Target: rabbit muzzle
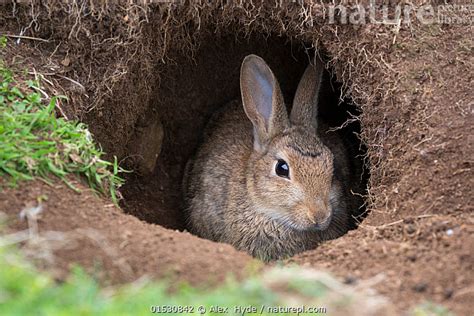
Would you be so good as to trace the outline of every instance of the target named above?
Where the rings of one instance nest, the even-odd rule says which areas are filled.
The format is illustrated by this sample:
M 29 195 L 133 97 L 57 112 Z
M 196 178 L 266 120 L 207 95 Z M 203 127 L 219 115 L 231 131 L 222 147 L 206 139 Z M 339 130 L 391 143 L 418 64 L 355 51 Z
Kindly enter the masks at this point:
M 328 203 L 324 203 L 322 200 L 317 200 L 307 206 L 307 214 L 309 221 L 313 224 L 311 229 L 318 230 L 323 230 L 327 229 L 331 221 L 332 217 L 332 213 L 331 208 Z

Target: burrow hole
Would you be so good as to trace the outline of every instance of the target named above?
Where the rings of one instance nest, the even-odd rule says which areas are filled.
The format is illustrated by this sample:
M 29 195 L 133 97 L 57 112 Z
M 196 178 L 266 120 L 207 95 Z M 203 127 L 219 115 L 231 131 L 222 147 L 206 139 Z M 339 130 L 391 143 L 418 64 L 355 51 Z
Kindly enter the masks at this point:
M 150 120 L 160 120 L 163 132 L 163 140 L 156 165 L 151 172 L 145 173 L 135 172 L 128 177 L 122 192 L 124 199 L 121 206 L 127 212 L 147 222 L 157 224 L 167 228 L 181 231 L 186 229 L 183 208 L 181 181 L 186 162 L 197 148 L 200 134 L 211 114 L 226 103 L 240 97 L 239 82 L 240 65 L 244 57 L 249 54 L 257 54 L 265 60 L 274 72 L 279 82 L 287 104 L 291 104 L 297 85 L 313 53 L 304 43 L 277 36 L 264 37 L 260 35 L 252 35 L 246 38 L 237 38 L 233 35 L 216 37 L 211 36 L 201 42 L 200 46 L 193 58 L 184 55 L 174 57 L 175 63 L 168 65 L 162 70 L 147 111 L 154 114 L 148 116 Z M 361 114 L 349 98 L 341 99 L 341 85 L 328 70 L 324 75 L 323 84 L 320 96 L 319 115 L 334 128 L 340 126 L 354 115 Z M 353 161 L 361 166 L 365 150 L 358 137 L 361 127 L 356 120 L 337 132 L 342 133 L 348 144 L 355 148 Z M 369 174 L 368 170 L 363 166 L 360 176 L 366 188 Z M 353 224 L 353 229 L 364 216 L 365 209 L 361 207 Z M 149 125 L 157 122 L 144 122 Z

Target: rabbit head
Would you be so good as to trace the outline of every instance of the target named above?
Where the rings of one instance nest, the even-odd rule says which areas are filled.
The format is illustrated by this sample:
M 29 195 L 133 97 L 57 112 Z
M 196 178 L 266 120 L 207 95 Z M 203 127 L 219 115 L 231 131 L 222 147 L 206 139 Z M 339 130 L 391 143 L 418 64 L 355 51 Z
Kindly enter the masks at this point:
M 336 202 L 341 194 L 338 184 L 333 178 L 333 154 L 321 141 L 317 135 L 317 111 L 318 97 L 324 68 L 322 63 L 316 56 L 314 64 L 308 66 L 297 88 L 290 116 L 287 112 L 279 85 L 273 73 L 263 59 L 254 55 L 248 55 L 242 63 L 240 80 L 243 108 L 253 127 L 253 148 L 246 171 L 248 195 L 258 210 L 286 227 L 301 231 L 323 231 L 327 229 L 337 210 Z

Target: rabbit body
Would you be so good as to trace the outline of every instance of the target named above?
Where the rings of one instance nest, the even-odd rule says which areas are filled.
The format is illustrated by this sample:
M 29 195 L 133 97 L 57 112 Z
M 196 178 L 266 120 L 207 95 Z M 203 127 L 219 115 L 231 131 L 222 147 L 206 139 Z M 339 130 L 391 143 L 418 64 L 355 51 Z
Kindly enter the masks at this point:
M 357 207 L 357 202 L 349 192 L 356 184 L 347 151 L 342 140 L 336 133 L 328 133 L 328 127 L 317 119 L 317 101 L 323 65 L 309 66 L 298 88 L 289 119 L 276 78 L 263 60 L 252 54 L 244 60 L 241 72 L 242 101 L 234 101 L 221 108 L 211 119 L 204 132 L 202 144 L 187 166 L 183 183 L 189 230 L 196 235 L 215 241 L 228 243 L 239 249 L 265 261 L 284 258 L 315 247 L 322 241 L 335 238 L 345 233 L 350 226 L 351 208 Z

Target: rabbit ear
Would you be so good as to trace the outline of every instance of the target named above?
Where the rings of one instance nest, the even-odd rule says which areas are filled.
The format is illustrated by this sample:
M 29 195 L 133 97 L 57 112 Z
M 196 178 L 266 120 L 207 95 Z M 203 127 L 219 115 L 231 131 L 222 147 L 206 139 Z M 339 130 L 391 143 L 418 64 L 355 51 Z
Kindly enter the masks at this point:
M 301 79 L 296 92 L 290 117 L 290 121 L 292 125 L 299 125 L 308 127 L 312 127 L 316 129 L 317 125 L 318 99 L 324 68 L 324 64 L 316 54 L 313 64 L 308 65 Z
M 283 131 L 288 125 L 288 117 L 282 94 L 278 83 L 273 73 L 263 59 L 255 55 L 249 55 L 244 60 L 242 64 L 240 76 L 240 82 L 243 106 L 246 114 L 252 123 L 254 128 L 254 148 L 259 151 L 270 141 L 272 137 Z

